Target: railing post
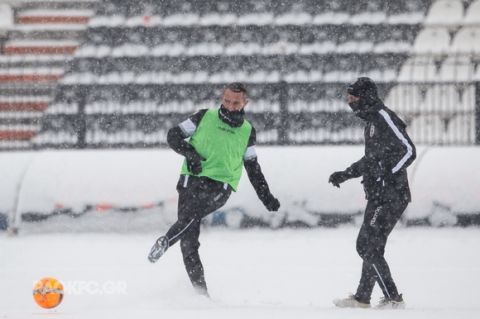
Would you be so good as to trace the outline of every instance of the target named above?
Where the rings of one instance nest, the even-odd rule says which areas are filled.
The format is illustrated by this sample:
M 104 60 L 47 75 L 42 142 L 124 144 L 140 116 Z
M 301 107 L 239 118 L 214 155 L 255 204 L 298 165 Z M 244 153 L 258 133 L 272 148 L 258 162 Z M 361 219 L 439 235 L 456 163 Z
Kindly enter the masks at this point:
M 86 103 L 85 92 L 82 90 L 79 97 L 78 102 L 79 100 L 78 109 L 78 116 L 75 122 L 76 122 L 77 138 L 77 143 L 76 148 L 79 149 L 85 149 L 86 147 L 86 132 L 87 128 L 86 119 L 85 109 Z
M 278 130 L 278 143 L 281 145 L 285 145 L 289 143 L 288 133 L 289 129 L 288 98 L 288 83 L 285 81 L 281 81 L 279 84 L 279 95 L 280 115 L 279 113 L 280 118 Z
M 475 82 L 475 143 L 476 145 L 480 145 L 480 81 L 476 81 L 478 82 Z

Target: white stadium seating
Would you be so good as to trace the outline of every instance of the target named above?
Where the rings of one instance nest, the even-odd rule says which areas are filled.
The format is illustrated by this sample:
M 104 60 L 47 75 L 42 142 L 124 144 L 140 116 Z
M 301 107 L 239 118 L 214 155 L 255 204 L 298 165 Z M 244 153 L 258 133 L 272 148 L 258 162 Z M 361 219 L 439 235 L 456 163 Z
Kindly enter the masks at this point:
M 463 21 L 463 24 L 468 25 L 475 25 L 480 26 L 480 0 L 476 0 L 470 4 L 466 13 L 465 17 Z
M 450 45 L 450 35 L 447 28 L 441 27 L 428 27 L 419 32 L 415 40 L 413 49 L 414 53 L 421 54 L 440 54 L 448 52 Z
M 1 37 L 5 36 L 8 30 L 9 29 L 13 26 L 14 22 L 14 18 L 13 13 L 11 8 L 8 4 L 4 3 L 0 3 L 0 37 Z
M 475 27 L 464 27 L 457 32 L 453 40 L 450 51 L 453 53 L 474 54 L 480 54 L 480 26 Z
M 459 56 L 451 55 L 444 60 L 440 69 L 440 74 L 439 80 L 444 81 L 448 81 L 452 82 L 457 81 L 471 81 L 474 75 L 474 71 L 472 67 L 472 62 L 469 56 Z
M 411 81 L 416 82 L 433 81 L 437 80 L 438 73 L 435 65 L 435 61 L 433 57 L 427 56 L 419 56 L 408 59 L 402 66 L 399 74 L 398 81 Z
M 463 4 L 461 0 L 436 0 L 431 6 L 426 18 L 425 23 L 427 25 L 457 25 L 462 22 L 464 11 Z

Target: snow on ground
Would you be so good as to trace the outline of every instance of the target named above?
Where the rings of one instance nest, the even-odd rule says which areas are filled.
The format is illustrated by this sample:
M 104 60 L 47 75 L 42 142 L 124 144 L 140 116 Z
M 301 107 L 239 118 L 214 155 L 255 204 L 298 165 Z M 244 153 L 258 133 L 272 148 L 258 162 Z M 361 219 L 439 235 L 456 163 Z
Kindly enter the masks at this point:
M 344 227 L 336 229 L 286 230 L 259 230 L 235 231 L 223 229 L 204 229 L 201 236 L 201 250 L 212 300 L 194 295 L 186 276 L 178 246 L 173 247 L 154 265 L 147 262 L 146 255 L 157 234 L 107 234 L 103 233 L 23 234 L 18 237 L 0 236 L 0 318 L 181 318 L 243 318 L 410 318 L 457 318 L 480 318 L 479 288 L 480 284 L 480 229 L 442 228 L 398 228 L 392 234 L 386 251 L 393 273 L 409 307 L 405 310 L 345 310 L 333 308 L 331 300 L 355 290 L 359 277 L 361 262 L 354 249 L 357 227 Z M 53 276 L 63 281 L 68 290 L 63 302 L 58 308 L 50 310 L 41 309 L 34 303 L 31 294 L 33 282 L 44 276 Z M 380 296 L 378 286 L 373 294 L 375 302 Z

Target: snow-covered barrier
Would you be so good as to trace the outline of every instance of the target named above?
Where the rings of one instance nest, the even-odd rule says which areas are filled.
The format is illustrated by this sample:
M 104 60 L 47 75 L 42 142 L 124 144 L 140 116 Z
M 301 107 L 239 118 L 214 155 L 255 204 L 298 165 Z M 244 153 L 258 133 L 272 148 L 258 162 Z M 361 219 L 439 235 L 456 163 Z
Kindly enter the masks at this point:
M 36 229 L 44 228 L 61 230 L 90 229 L 123 230 L 127 231 L 164 228 L 175 220 L 177 194 L 175 190 L 182 158 L 170 150 L 68 151 L 0 153 L 0 169 L 2 178 L 0 182 L 0 223 Z M 257 197 L 245 173 L 238 190 L 223 208 L 206 219 L 205 224 L 244 227 L 255 225 L 274 227 L 293 226 L 333 226 L 344 222 L 359 222 L 366 202 L 359 179 L 345 182 L 339 190 L 326 182 L 333 171 L 344 169 L 362 156 L 363 146 L 316 146 L 312 147 L 258 147 L 258 153 L 260 162 L 273 194 L 280 199 L 282 206 L 278 213 L 267 212 Z M 480 147 L 420 148 L 417 159 L 409 169 L 413 201 L 408 208 L 403 221 L 408 225 L 458 225 L 479 224 L 480 202 Z

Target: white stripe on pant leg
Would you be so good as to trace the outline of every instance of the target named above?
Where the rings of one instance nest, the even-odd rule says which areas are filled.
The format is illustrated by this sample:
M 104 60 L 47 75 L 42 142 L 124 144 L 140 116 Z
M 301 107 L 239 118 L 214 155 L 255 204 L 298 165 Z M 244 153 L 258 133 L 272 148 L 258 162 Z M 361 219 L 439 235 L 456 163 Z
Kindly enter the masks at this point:
M 184 179 L 183 188 L 186 188 L 188 183 L 189 175 L 184 175 Z
M 372 265 L 376 272 L 380 280 L 380 281 L 385 289 L 386 294 L 387 292 L 387 296 L 390 300 L 391 298 L 390 293 L 389 293 L 384 281 L 377 268 L 373 263 Z
M 174 236 L 170 239 L 168 240 L 171 241 L 178 237 L 179 236 L 188 229 L 188 228 L 194 221 L 194 219 L 192 219 L 186 227 L 176 235 Z

